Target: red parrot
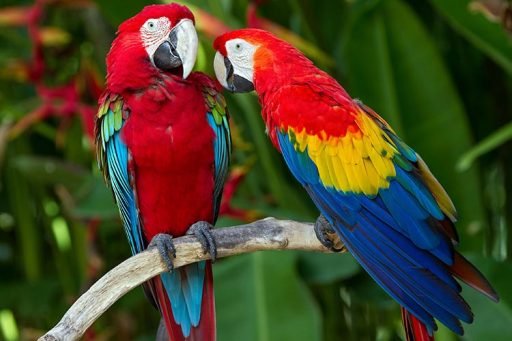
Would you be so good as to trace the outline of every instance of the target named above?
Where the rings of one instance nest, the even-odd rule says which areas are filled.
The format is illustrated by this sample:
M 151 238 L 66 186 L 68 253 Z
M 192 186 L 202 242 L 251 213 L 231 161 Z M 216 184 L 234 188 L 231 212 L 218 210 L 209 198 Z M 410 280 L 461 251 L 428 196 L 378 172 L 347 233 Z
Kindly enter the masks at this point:
M 96 124 L 97 158 L 106 182 L 112 189 L 132 252 L 136 254 L 153 245 L 157 246 L 171 271 L 173 262 L 168 254 L 174 250 L 171 237 L 194 234 L 214 259 L 216 254 L 215 243 L 209 230 L 217 218 L 224 182 L 228 171 L 231 143 L 225 101 L 216 82 L 202 73 L 191 73 L 196 58 L 198 41 L 192 13 L 185 6 L 171 4 L 147 6 L 139 13 L 121 24 L 107 58 L 106 90 L 100 101 Z M 167 333 L 172 340 L 215 340 L 214 294 L 210 261 L 190 265 L 158 276 L 144 284 L 145 293 L 159 310 L 164 320 Z
M 256 91 L 260 101 L 267 132 L 273 144 L 281 153 L 292 174 L 303 186 L 321 213 L 315 225 L 316 235 L 325 246 L 333 248 L 333 241 L 327 237 L 334 231 L 350 252 L 378 284 L 402 306 L 403 318 L 408 340 L 431 340 L 437 327 L 434 318 L 458 334 L 464 333 L 460 321 L 472 323 L 473 315 L 469 306 L 461 296 L 461 287 L 455 277 L 496 301 L 498 296 L 484 276 L 455 249 L 458 239 L 454 224 L 456 220 L 456 211 L 448 195 L 416 152 L 402 141 L 391 128 L 379 115 L 359 101 L 352 98 L 335 79 L 319 69 L 294 47 L 263 30 L 244 29 L 230 32 L 218 37 L 213 45 L 217 52 L 214 63 L 217 78 L 224 87 L 234 92 Z

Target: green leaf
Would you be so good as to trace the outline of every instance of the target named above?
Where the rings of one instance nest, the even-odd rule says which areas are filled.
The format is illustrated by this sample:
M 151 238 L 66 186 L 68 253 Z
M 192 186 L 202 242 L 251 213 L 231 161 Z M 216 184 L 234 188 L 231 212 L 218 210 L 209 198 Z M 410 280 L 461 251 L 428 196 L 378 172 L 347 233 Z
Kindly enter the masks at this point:
M 478 143 L 473 147 L 461 156 L 457 164 L 457 169 L 460 171 L 464 171 L 470 168 L 476 159 L 483 155 L 500 146 L 512 138 L 512 123 L 509 123 L 496 131 Z
M 467 116 L 447 70 L 433 41 L 414 12 L 403 1 L 395 0 L 382 2 L 372 10 L 361 16 L 352 29 L 352 33 L 345 52 L 351 94 L 361 99 L 382 114 L 394 127 L 398 127 L 402 138 L 424 158 L 433 172 L 451 195 L 461 218 L 460 226 L 467 228 L 470 223 L 481 224 L 485 218 L 482 204 L 478 170 L 474 168 L 463 174 L 456 174 L 455 165 L 461 154 L 473 145 Z M 473 245 L 481 245 L 481 239 L 474 238 Z M 464 237 L 464 247 L 472 243 Z
M 216 300 L 218 333 L 219 340 L 228 341 L 232 340 L 261 341 L 283 340 L 308 341 L 321 339 L 319 311 L 307 289 L 299 279 L 295 270 L 297 254 L 292 252 L 259 252 L 251 254 L 234 257 L 217 263 L 214 267 Z
M 469 8 L 469 0 L 431 0 L 432 3 L 442 15 L 444 15 L 453 28 L 459 32 L 478 48 L 484 52 L 498 64 L 502 66 L 508 73 L 512 74 L 512 40 L 503 27 L 498 23 L 491 22 L 480 13 L 473 13 Z
M 18 170 L 10 164 L 6 171 L 6 190 L 10 208 L 15 222 L 18 242 L 16 246 L 16 253 L 23 268 L 26 280 L 31 281 L 39 280 L 43 271 L 43 259 L 40 257 L 42 249 L 40 236 L 41 230 L 36 221 L 35 216 L 35 208 L 31 200 L 34 200 L 35 195 L 34 190 L 29 184 L 25 176 L 22 176 Z
M 117 207 L 115 204 L 112 194 L 110 190 L 101 178 L 95 177 L 92 183 L 92 185 L 85 190 L 78 196 L 76 206 L 73 211 L 73 215 L 78 218 L 103 219 L 119 219 L 119 212 Z
M 43 185 L 49 185 L 62 184 L 72 191 L 76 191 L 86 185 L 91 178 L 90 174 L 87 170 L 80 166 L 68 161 L 63 161 L 55 158 L 43 157 L 28 155 L 20 155 L 12 159 L 13 166 L 27 177 L 31 182 Z
M 354 276 L 362 269 L 349 253 L 339 254 L 305 253 L 299 254 L 299 270 L 301 275 L 308 283 L 317 284 L 325 284 L 333 282 L 337 280 L 344 280 Z
M 101 178 L 93 175 L 83 168 L 71 162 L 67 162 L 51 158 L 23 155 L 13 158 L 13 165 L 34 183 L 45 185 L 53 185 L 60 184 L 65 186 L 70 190 L 74 197 L 76 206 L 72 208 L 73 215 L 78 218 L 88 218 L 115 219 L 119 217 L 119 213 L 112 196 L 111 192 Z
M 96 1 L 96 3 L 99 7 L 102 13 L 109 19 L 110 23 L 116 26 L 125 20 L 141 11 L 143 7 L 147 5 L 153 4 L 156 2 L 149 0 L 139 0 L 135 2 L 128 2 L 121 0 L 110 0 L 108 1 Z
M 502 341 L 509 340 L 512 333 L 512 293 L 510 290 L 510 283 L 512 276 L 512 265 L 505 262 L 501 263 L 490 259 L 486 259 L 481 256 L 473 256 L 469 259 L 486 275 L 497 291 L 501 295 L 501 299 L 499 303 L 493 302 L 484 296 L 472 289 L 464 286 L 463 294 L 472 308 L 475 316 L 474 324 L 465 326 L 465 339 L 470 340 L 493 340 Z

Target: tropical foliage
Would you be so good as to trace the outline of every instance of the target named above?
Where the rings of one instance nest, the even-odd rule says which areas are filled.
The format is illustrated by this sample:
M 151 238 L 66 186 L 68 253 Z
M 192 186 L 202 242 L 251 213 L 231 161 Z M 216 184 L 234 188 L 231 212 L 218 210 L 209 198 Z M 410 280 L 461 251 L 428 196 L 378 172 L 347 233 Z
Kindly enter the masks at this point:
M 460 213 L 461 249 L 483 270 L 501 294 L 501 302 L 496 305 L 466 288 L 466 295 L 476 315 L 475 323 L 466 327 L 465 340 L 509 340 L 512 336 L 512 266 L 510 262 L 512 195 L 512 63 L 511 2 L 506 0 L 374 0 L 302 1 L 192 0 L 184 2 L 195 11 L 201 42 L 197 69 L 212 74 L 212 39 L 225 30 L 249 25 L 269 29 L 302 49 L 315 63 L 336 77 L 352 94 L 381 113 L 409 143 L 421 154 L 450 193 Z M 104 60 L 118 24 L 152 1 L 96 0 L 2 0 L 0 8 L 0 339 L 35 339 L 56 323 L 76 297 L 105 272 L 130 254 L 112 198 L 96 169 L 92 146 L 92 122 L 104 75 Z M 214 266 L 219 340 L 394 340 L 402 337 L 398 306 L 382 292 L 348 255 L 309 254 L 298 252 L 267 252 L 246 255 L 218 261 Z M 219 226 L 225 226 L 266 216 L 313 221 L 317 213 L 303 191 L 295 183 L 265 136 L 256 98 L 252 94 L 227 97 L 232 116 L 235 148 L 233 173 Z M 115 304 L 87 333 L 86 340 L 153 340 L 159 316 L 145 300 L 141 290 L 135 290 Z M 441 327 L 437 340 L 457 340 L 456 336 Z

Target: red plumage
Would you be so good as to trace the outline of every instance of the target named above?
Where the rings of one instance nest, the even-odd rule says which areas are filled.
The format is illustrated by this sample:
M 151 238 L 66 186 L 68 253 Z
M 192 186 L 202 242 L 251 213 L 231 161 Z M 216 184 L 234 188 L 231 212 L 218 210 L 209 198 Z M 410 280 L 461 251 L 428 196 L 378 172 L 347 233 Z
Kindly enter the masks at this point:
M 169 78 L 163 87 L 150 91 L 122 94 L 126 104 L 132 109 L 122 132 L 122 137 L 131 153 L 133 166 L 136 176 L 135 184 L 140 212 L 143 218 L 143 229 L 147 240 L 151 240 L 157 233 L 166 233 L 176 236 L 183 235 L 192 224 L 200 220 L 213 222 L 213 203 L 212 196 L 214 184 L 213 171 L 214 158 L 212 145 L 214 136 L 205 116 L 207 109 L 200 86 L 207 80 L 206 76 L 199 74 L 192 74 L 187 81 Z
M 331 76 L 315 67 L 313 63 L 296 49 L 263 30 L 243 29 L 224 34 L 214 41 L 214 48 L 222 54 L 226 55 L 225 43 L 231 39 L 241 38 L 258 46 L 254 59 L 254 82 L 262 107 L 262 115 L 273 143 L 278 148 L 274 127 L 292 127 L 297 131 L 305 129 L 309 135 L 345 136 L 348 131 L 360 130 L 355 122 L 355 116 L 358 110 L 348 94 Z M 283 88 L 283 84 L 287 84 L 291 78 L 295 83 L 308 86 L 289 87 Z
M 408 341 L 431 341 L 436 327 L 435 317 L 457 333 L 464 333 L 460 321 L 472 323 L 473 315 L 469 306 L 461 296 L 461 289 L 451 274 L 495 301 L 499 298 L 484 276 L 453 248 L 459 240 L 454 225 L 456 213 L 450 198 L 417 153 L 403 142 L 383 119 L 359 101 L 353 100 L 336 80 L 318 68 L 294 47 L 263 30 L 241 29 L 220 36 L 214 43 L 214 48 L 219 52 L 214 61 L 217 76 L 223 85 L 232 91 L 255 90 L 262 106 L 262 115 L 272 142 L 281 151 L 290 170 L 303 186 L 349 250 L 381 287 L 411 312 L 403 308 L 402 315 Z
M 168 18 L 171 28 L 184 19 L 194 20 L 193 15 L 185 6 L 172 4 L 147 6 L 140 13 L 121 24 L 116 38 L 107 57 L 107 77 L 106 92 L 100 103 L 100 111 L 97 126 L 98 146 L 104 158 L 103 163 L 113 167 L 105 146 L 115 135 L 112 121 L 110 135 L 106 138 L 101 133 L 106 114 L 101 112 L 105 101 L 113 99 L 122 105 L 123 126 L 119 131 L 121 141 L 126 145 L 129 154 L 127 167 L 131 189 L 134 195 L 138 219 L 142 233 L 143 245 L 147 246 L 156 234 L 163 233 L 176 237 L 184 235 L 191 225 L 199 221 L 204 221 L 213 224 L 215 220 L 215 159 L 214 152 L 215 134 L 208 120 L 207 114 L 211 109 L 205 99 L 206 93 L 215 94 L 218 90 L 218 84 L 202 73 L 193 73 L 186 79 L 169 71 L 158 69 L 153 63 L 141 37 L 141 27 L 150 19 Z M 215 323 L 213 281 L 211 262 L 206 262 L 199 325 L 191 329 L 189 337 L 185 337 L 173 314 L 169 298 L 169 287 L 165 288 L 162 277 L 156 277 L 143 285 L 145 290 L 155 301 L 165 321 L 166 328 L 172 340 L 215 340 Z M 188 287 L 188 273 L 182 267 L 179 271 L 182 290 L 193 290 Z M 116 174 L 107 166 L 103 165 L 107 181 L 122 173 Z M 121 206 L 121 194 L 115 194 L 117 204 Z M 125 217 L 124 223 L 128 234 L 133 233 L 127 225 Z M 128 214 L 121 210 L 122 215 Z
M 403 322 L 406 339 L 408 341 L 434 341 L 434 336 L 430 335 L 425 325 L 415 317 L 406 310 L 405 308 L 401 307 L 402 321 Z

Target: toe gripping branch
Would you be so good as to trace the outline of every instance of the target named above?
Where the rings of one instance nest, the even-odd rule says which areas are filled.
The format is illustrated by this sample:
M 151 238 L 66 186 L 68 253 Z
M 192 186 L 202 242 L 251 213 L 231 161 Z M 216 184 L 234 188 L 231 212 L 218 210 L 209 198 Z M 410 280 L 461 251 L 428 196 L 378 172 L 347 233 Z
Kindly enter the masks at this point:
M 166 265 L 170 273 L 174 270 L 173 258 L 177 257 L 176 256 L 176 250 L 172 236 L 168 234 L 161 233 L 154 236 L 149 245 L 148 248 L 155 247 L 157 248 L 159 252 L 162 259 Z
M 314 225 L 314 230 L 316 235 L 318 239 L 325 247 L 334 252 L 339 252 L 343 251 L 343 247 L 336 247 L 339 243 L 339 239 L 335 231 L 332 226 L 329 222 L 324 215 L 320 215 L 317 219 Z
M 212 234 L 211 229 L 213 228 L 212 224 L 205 221 L 199 221 L 192 225 L 187 232 L 187 235 L 193 235 L 197 238 L 201 245 L 203 249 L 204 253 L 209 253 L 211 257 L 211 261 L 215 262 L 217 255 L 217 248 L 215 239 Z

